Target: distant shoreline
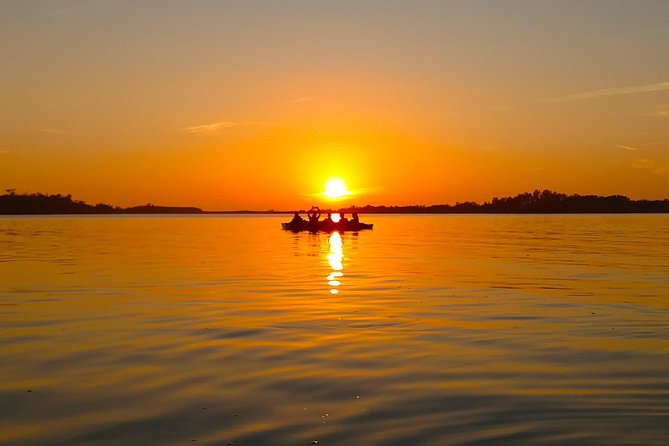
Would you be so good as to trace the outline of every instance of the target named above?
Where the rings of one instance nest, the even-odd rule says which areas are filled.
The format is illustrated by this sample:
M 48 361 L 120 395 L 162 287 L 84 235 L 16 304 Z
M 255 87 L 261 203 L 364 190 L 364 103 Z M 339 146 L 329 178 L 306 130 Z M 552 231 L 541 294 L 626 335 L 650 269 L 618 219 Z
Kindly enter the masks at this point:
M 547 190 L 535 192 L 520 194 L 514 197 L 495 198 L 482 204 L 471 202 L 425 206 L 421 205 L 405 206 L 372 206 L 323 209 L 321 213 L 336 212 L 367 214 L 636 214 L 669 213 L 669 199 L 659 200 L 632 200 L 625 196 L 567 195 Z M 196 207 L 157 206 L 152 204 L 123 208 L 101 203 L 93 205 L 77 200 L 73 200 L 71 195 L 17 194 L 11 191 L 7 194 L 0 196 L 0 215 L 177 215 L 181 214 L 198 215 L 285 215 L 294 213 L 294 210 L 265 210 L 206 211 Z
M 200 212 L 115 212 L 111 213 L 105 212 L 72 212 L 8 213 L 0 212 L 0 216 L 58 216 L 81 215 L 102 216 L 106 215 L 110 216 L 145 215 L 180 215 L 187 216 L 192 215 L 196 216 L 217 215 L 278 215 L 291 216 L 295 213 L 291 211 L 202 211 Z M 354 211 L 360 215 L 585 215 L 589 214 L 593 215 L 602 214 L 616 215 L 629 214 L 667 214 L 669 211 L 594 211 L 552 212 L 485 212 L 481 211 L 477 212 L 460 211 L 446 212 L 416 212 L 404 211 L 392 212 L 388 211 L 384 212 L 370 212 Z M 342 212 L 349 215 L 355 212 L 332 210 L 332 214 Z

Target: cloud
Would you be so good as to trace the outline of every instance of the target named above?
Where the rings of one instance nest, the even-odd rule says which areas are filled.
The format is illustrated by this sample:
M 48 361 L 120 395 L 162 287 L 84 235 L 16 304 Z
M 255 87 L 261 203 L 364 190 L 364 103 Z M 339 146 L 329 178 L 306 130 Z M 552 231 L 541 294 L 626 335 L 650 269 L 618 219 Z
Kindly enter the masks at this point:
M 618 145 L 615 147 L 620 148 L 629 151 L 639 151 L 639 149 L 638 148 L 624 145 Z
M 657 142 L 654 142 L 642 144 L 642 146 L 669 146 L 669 141 L 661 141 Z
M 641 158 L 634 161 L 634 167 L 641 169 L 647 170 L 655 174 L 664 174 L 669 172 L 669 156 L 658 158 Z
M 241 123 L 229 121 L 219 121 L 217 122 L 197 125 L 184 128 L 183 131 L 187 133 L 195 133 L 206 134 L 217 133 L 223 130 L 228 129 L 242 125 Z
M 292 100 L 286 101 L 285 104 L 296 104 L 311 101 L 312 101 L 318 98 L 311 96 L 303 96 L 305 97 L 300 97 Z
M 230 121 L 218 121 L 211 123 L 203 124 L 187 127 L 182 129 L 183 132 L 191 134 L 217 134 L 229 129 L 245 126 L 266 125 L 271 125 L 270 123 L 257 121 L 240 122 Z
M 612 96 L 645 93 L 665 91 L 669 90 L 669 82 L 660 82 L 658 83 L 632 86 L 601 89 L 577 93 L 560 97 L 545 99 L 544 102 L 551 103 L 555 103 L 575 101 Z
M 654 116 L 658 116 L 660 117 L 669 119 L 669 104 L 665 104 L 665 105 L 658 107 L 653 114 Z

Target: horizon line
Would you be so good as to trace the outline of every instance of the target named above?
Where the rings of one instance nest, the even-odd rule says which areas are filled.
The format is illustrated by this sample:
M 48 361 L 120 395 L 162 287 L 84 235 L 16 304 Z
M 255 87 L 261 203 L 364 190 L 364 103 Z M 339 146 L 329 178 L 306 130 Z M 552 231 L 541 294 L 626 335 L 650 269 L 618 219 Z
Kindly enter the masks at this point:
M 82 200 L 74 200 L 71 195 L 35 193 L 27 193 L 17 194 L 14 189 L 7 189 L 7 194 L 0 195 L 0 199 L 6 199 L 10 197 L 37 198 L 44 198 L 52 200 L 64 200 L 72 205 L 86 207 L 76 212 L 72 209 L 64 213 L 97 214 L 106 214 L 119 213 L 138 214 L 145 210 L 150 214 L 249 214 L 282 214 L 303 213 L 308 211 L 304 209 L 278 209 L 272 208 L 263 210 L 251 209 L 221 210 L 207 210 L 194 206 L 176 206 L 147 204 L 124 207 L 111 205 L 106 203 L 97 203 L 92 205 Z M 618 198 L 629 204 L 636 203 L 666 203 L 669 198 L 651 199 L 632 199 L 624 195 L 567 194 L 546 189 L 542 190 L 536 189 L 531 192 L 524 192 L 511 196 L 495 197 L 481 203 L 473 201 L 457 201 L 453 204 L 446 203 L 432 204 L 390 205 L 386 204 L 378 205 L 367 204 L 363 206 L 353 205 L 338 207 L 324 207 L 320 212 L 346 212 L 350 213 L 360 209 L 364 214 L 364 208 L 372 211 L 382 209 L 388 210 L 392 213 L 413 213 L 409 210 L 418 210 L 428 214 L 430 209 L 434 208 L 435 213 L 444 213 L 435 208 L 460 208 L 469 206 L 478 208 L 494 206 L 499 202 L 507 202 L 527 196 L 534 199 L 530 204 L 547 205 L 540 201 L 544 195 L 548 197 L 573 198 L 586 198 L 605 199 Z M 15 213 L 11 214 L 4 214 L 0 208 L 0 214 L 7 215 L 20 215 Z M 58 213 L 47 212 L 53 215 Z

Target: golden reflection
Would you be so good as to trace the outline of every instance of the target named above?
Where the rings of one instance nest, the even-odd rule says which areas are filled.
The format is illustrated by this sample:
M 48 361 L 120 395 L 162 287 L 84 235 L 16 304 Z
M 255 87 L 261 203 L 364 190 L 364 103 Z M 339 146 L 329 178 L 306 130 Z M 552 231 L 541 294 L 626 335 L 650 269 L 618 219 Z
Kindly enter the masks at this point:
M 337 279 L 343 277 L 343 252 L 342 247 L 343 245 L 341 237 L 339 233 L 335 231 L 332 234 L 329 239 L 330 251 L 327 255 L 328 262 L 333 271 L 327 276 L 328 284 L 331 288 L 329 293 L 336 294 L 340 291 L 337 287 L 342 283 Z

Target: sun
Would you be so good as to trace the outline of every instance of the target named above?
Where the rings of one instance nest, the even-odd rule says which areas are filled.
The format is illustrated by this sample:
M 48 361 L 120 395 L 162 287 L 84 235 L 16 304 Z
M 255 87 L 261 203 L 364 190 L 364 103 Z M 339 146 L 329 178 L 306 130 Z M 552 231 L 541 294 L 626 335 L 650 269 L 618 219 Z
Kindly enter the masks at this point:
M 331 199 L 337 199 L 341 198 L 350 194 L 350 193 L 347 189 L 345 184 L 343 180 L 338 178 L 332 178 L 326 182 L 324 195 Z

